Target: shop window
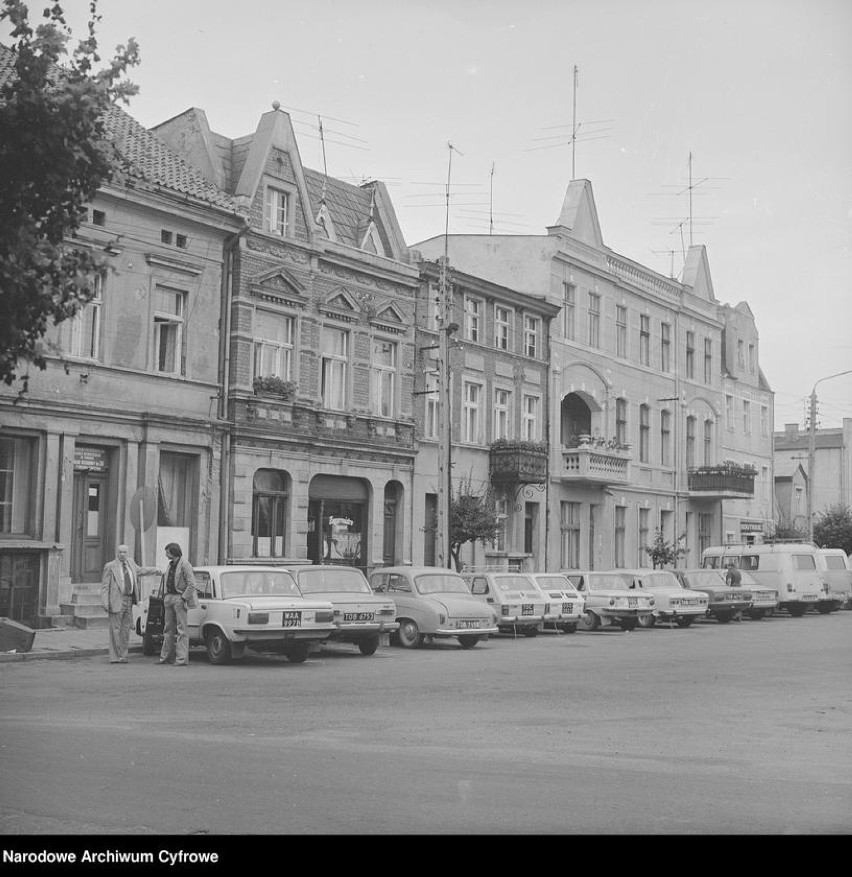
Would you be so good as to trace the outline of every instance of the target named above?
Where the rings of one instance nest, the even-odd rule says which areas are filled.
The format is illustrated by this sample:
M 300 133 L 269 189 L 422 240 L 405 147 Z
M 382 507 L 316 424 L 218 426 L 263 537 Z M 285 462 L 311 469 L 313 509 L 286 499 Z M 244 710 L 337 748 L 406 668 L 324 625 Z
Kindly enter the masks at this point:
M 252 554 L 256 557 L 280 557 L 285 555 L 286 518 L 288 495 L 286 473 L 271 469 L 258 469 L 254 476 L 253 483 L 252 523 Z
M 0 535 L 35 535 L 33 518 L 34 502 L 36 450 L 36 439 L 21 437 L 1 437 L 0 442 Z
M 5 617 L 27 625 L 34 623 L 38 612 L 39 590 L 39 555 L 34 552 L 3 552 L 0 556 L 0 617 Z

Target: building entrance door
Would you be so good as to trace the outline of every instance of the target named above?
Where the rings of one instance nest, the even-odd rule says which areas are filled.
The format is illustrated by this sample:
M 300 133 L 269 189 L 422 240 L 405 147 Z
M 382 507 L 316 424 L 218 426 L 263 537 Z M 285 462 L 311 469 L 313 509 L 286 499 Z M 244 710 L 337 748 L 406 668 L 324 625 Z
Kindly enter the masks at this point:
M 107 507 L 107 492 L 108 474 L 88 471 L 75 471 L 74 476 L 71 558 L 71 579 L 76 583 L 100 581 L 106 559 Z

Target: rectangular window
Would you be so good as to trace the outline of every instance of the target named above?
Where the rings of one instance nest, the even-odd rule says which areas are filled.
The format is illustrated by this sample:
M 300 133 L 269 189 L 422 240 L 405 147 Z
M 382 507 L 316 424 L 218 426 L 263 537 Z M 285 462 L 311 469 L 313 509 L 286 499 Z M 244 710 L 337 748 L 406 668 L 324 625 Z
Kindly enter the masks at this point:
M 539 356 L 539 339 L 541 322 L 538 317 L 528 316 L 524 316 L 524 352 L 526 356 L 535 358 Z
M 695 426 L 696 422 L 695 418 L 690 416 L 686 420 L 686 464 L 687 468 L 691 468 L 695 466 Z
M 474 342 L 479 342 L 481 337 L 481 329 L 482 301 L 465 295 L 464 302 L 464 337 L 468 340 Z
M 190 528 L 193 520 L 193 511 L 196 507 L 193 497 L 195 490 L 195 474 L 198 458 L 189 455 L 162 451 L 160 458 L 158 484 L 158 527 Z
M 749 401 L 744 400 L 742 404 L 742 419 L 743 435 L 751 435 L 751 405 Z
M 574 340 L 575 334 L 575 285 L 568 283 L 563 283 L 563 332 L 566 340 Z
M 662 466 L 671 466 L 671 413 L 667 410 L 660 411 L 660 461 Z
M 70 332 L 69 355 L 98 360 L 100 353 L 99 343 L 101 320 L 101 310 L 103 303 L 103 292 L 104 276 L 99 274 L 93 277 L 93 294 L 91 300 L 80 308 L 78 312 L 70 321 Z
M 582 507 L 581 503 L 575 502 L 561 502 L 561 522 L 562 540 L 561 565 L 563 569 L 577 569 L 581 568 L 580 551 L 580 519 Z
M 335 410 L 343 410 L 347 407 L 348 393 L 349 333 L 347 331 L 326 326 L 322 328 L 321 337 L 321 390 L 323 407 Z
M 648 366 L 650 363 L 650 317 L 647 315 L 640 315 L 640 364 Z
M 685 360 L 686 376 L 689 379 L 694 379 L 695 375 L 695 333 L 689 330 L 686 334 L 686 362 Z
M 762 405 L 760 411 L 760 422 L 761 436 L 766 437 L 768 436 L 768 407 Z
M 15 535 L 32 535 L 33 524 L 31 520 L 32 498 L 34 491 L 35 439 L 4 437 L 0 439 L 0 534 Z
M 626 507 L 622 506 L 615 506 L 614 556 L 615 568 L 624 568 L 625 564 L 625 537 L 626 515 Z
M 711 513 L 698 513 L 698 552 L 699 556 L 703 555 L 704 550 L 708 548 L 712 543 L 712 523 L 713 517 Z
M 648 405 L 640 405 L 640 429 L 639 456 L 640 462 L 649 463 L 650 441 L 650 410 Z
M 627 310 L 626 306 L 618 305 L 616 308 L 616 356 L 622 358 L 626 358 L 627 354 Z
M 397 355 L 398 347 L 395 342 L 379 339 L 373 339 L 372 346 L 372 409 L 373 413 L 383 417 L 394 417 L 396 412 Z
M 511 350 L 511 334 L 512 310 L 503 306 L 496 305 L 494 313 L 495 325 L 495 348 L 506 351 Z
M 463 434 L 465 443 L 477 444 L 481 443 L 481 414 L 482 386 L 474 383 L 465 381 L 463 387 Z
M 755 344 L 748 344 L 748 366 L 750 374 L 754 374 L 756 369 L 756 363 Z
M 737 363 L 740 370 L 745 370 L 745 361 L 744 342 L 741 340 L 737 340 Z
M 593 348 L 599 348 L 600 344 L 600 306 L 601 296 L 590 292 L 588 296 L 588 345 Z
M 713 368 L 713 350 L 712 339 L 707 338 L 704 342 L 704 383 L 709 385 L 712 384 Z
M 627 400 L 623 398 L 616 398 L 616 441 L 621 444 L 627 443 Z
M 494 391 L 494 406 L 493 439 L 506 439 L 511 438 L 511 399 L 512 395 L 511 391 L 505 389 L 497 388 Z
M 169 374 L 183 374 L 183 359 L 185 303 L 185 292 L 157 286 L 155 296 L 154 333 L 156 368 L 159 372 Z
M 726 428 L 730 431 L 734 431 L 734 399 L 732 395 L 726 395 L 725 399 L 726 405 Z
M 536 396 L 524 395 L 523 400 L 522 427 L 522 438 L 526 441 L 538 441 L 540 437 L 539 425 L 540 421 L 540 398 Z
M 660 363 L 662 371 L 666 372 L 670 371 L 671 341 L 671 328 L 670 324 L 663 322 L 660 327 L 660 348 L 661 356 Z
M 258 309 L 255 311 L 254 330 L 254 377 L 276 377 L 289 382 L 292 378 L 294 323 L 293 317 L 266 310 Z
M 433 374 L 427 374 L 425 390 L 428 391 L 424 394 L 425 402 L 425 411 L 424 438 L 431 439 L 437 439 L 439 436 L 439 406 L 440 398 L 438 382 L 438 377 Z
M 712 465 L 712 448 L 713 426 L 713 421 L 709 420 L 704 420 L 704 465 L 708 466 Z
M 289 194 L 282 190 L 271 187 L 266 189 L 265 222 L 265 229 L 275 235 L 287 236 L 289 227 Z
M 643 568 L 648 566 L 650 562 L 649 557 L 644 548 L 650 547 L 650 533 L 649 529 L 650 521 L 650 509 L 640 507 L 638 517 L 638 567 Z

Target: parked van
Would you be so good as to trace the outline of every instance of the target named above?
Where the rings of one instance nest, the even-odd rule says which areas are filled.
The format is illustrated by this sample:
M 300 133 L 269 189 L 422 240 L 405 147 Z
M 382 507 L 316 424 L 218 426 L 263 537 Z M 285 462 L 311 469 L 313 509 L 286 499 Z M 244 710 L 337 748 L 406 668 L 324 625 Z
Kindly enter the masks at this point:
M 748 571 L 758 583 L 778 590 L 779 609 L 785 609 L 794 617 L 800 617 L 810 608 L 817 608 L 827 596 L 817 564 L 817 549 L 812 543 L 792 542 L 750 544 L 740 543 L 706 548 L 702 556 L 702 566 L 708 568 L 725 569 L 731 561 L 737 568 Z
M 852 565 L 845 552 L 841 549 L 819 548 L 817 552 L 817 562 L 824 581 L 829 590 L 829 597 L 839 602 L 838 608 L 852 609 Z

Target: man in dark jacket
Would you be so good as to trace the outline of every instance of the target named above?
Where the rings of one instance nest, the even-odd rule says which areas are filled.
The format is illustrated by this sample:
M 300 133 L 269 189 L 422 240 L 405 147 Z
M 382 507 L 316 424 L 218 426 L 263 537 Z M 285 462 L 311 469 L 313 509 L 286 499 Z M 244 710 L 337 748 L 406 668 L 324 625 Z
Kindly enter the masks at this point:
M 176 543 L 170 543 L 164 548 L 169 561 L 166 575 L 164 602 L 164 636 L 159 663 L 187 667 L 189 655 L 189 640 L 187 626 L 187 609 L 197 606 L 193 568 L 182 556 L 182 548 Z

